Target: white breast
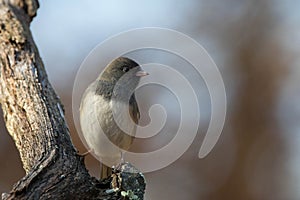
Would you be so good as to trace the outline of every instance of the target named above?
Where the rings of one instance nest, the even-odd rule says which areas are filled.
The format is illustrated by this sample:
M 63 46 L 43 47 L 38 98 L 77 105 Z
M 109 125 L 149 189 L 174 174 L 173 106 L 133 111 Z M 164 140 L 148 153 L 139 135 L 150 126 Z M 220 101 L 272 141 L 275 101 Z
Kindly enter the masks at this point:
M 132 139 L 127 136 L 119 138 L 119 135 L 125 134 L 118 129 L 117 130 L 114 122 L 113 124 L 113 117 L 110 112 L 103 112 L 104 110 L 111 111 L 111 106 L 123 106 L 119 103 L 118 103 L 105 100 L 101 95 L 96 95 L 88 89 L 83 98 L 80 109 L 80 123 L 84 138 L 87 144 L 101 162 L 108 166 L 111 166 L 119 164 L 121 156 L 120 148 L 113 144 L 103 132 L 107 129 L 106 134 L 110 134 L 114 136 L 112 137 L 118 136 L 118 140 L 123 148 L 128 149 L 132 143 Z M 132 121 L 125 116 L 116 114 L 117 120 L 121 122 L 122 126 L 128 126 L 124 128 L 131 132 L 135 132 L 136 128 Z M 105 128 L 101 128 L 100 123 L 101 122 L 102 126 L 105 126 Z

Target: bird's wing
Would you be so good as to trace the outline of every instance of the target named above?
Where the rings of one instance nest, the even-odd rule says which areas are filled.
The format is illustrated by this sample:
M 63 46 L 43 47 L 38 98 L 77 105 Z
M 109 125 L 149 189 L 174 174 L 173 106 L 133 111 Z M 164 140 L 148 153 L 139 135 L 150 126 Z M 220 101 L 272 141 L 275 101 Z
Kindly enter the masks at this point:
M 135 95 L 133 94 L 130 99 L 129 102 L 129 112 L 132 119 L 137 125 L 140 118 L 140 114 L 137 102 L 136 101 Z

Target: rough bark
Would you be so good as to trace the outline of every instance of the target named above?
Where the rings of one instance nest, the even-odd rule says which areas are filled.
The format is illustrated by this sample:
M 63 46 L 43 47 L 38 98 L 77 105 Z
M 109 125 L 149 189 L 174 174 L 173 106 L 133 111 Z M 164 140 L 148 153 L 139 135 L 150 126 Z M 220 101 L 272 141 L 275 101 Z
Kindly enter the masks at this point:
M 22 161 L 26 176 L 16 183 L 10 192 L 2 195 L 3 199 L 124 199 L 121 194 L 122 188 L 117 192 L 110 190 L 112 178 L 106 180 L 101 182 L 90 176 L 84 165 L 83 158 L 78 155 L 71 141 L 69 131 L 64 116 L 64 110 L 59 98 L 53 89 L 48 79 L 41 59 L 29 29 L 30 22 L 35 15 L 38 7 L 38 1 L 34 0 L 0 0 L 0 101 L 3 111 L 7 129 L 14 140 Z M 127 186 L 125 190 L 140 191 L 138 196 L 142 198 L 145 187 L 143 176 L 139 173 L 132 177 L 136 180 L 134 184 Z M 131 175 L 121 173 L 114 175 L 115 177 L 126 176 L 130 178 Z

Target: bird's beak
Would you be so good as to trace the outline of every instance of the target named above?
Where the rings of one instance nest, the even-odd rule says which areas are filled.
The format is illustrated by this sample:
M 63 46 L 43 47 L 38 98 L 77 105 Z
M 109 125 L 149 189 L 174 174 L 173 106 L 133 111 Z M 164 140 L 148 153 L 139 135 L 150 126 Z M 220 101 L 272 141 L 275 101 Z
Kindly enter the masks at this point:
M 142 71 L 138 71 L 136 74 L 136 76 L 141 77 L 149 75 L 149 73 L 145 71 L 141 70 Z

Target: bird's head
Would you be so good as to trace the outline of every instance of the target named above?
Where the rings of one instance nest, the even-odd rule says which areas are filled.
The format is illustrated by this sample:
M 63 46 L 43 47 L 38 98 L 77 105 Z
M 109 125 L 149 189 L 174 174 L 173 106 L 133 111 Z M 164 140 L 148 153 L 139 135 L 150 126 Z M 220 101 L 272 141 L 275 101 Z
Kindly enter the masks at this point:
M 128 58 L 124 57 L 120 57 L 114 60 L 108 65 L 100 76 L 100 80 L 102 80 L 110 82 L 115 85 L 115 84 L 126 85 L 131 86 L 135 88 L 137 85 L 141 77 L 144 76 L 148 75 L 148 73 L 142 70 L 138 63 Z

